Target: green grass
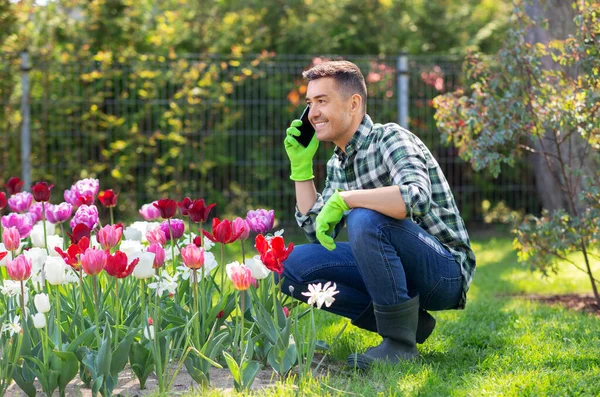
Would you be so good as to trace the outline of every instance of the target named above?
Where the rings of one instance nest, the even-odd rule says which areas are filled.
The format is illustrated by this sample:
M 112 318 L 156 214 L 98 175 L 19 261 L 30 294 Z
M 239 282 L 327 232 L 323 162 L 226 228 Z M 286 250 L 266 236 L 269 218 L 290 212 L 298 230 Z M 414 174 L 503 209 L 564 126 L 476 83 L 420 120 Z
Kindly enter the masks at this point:
M 254 392 L 255 395 L 294 395 L 475 396 L 600 396 L 600 320 L 592 316 L 534 302 L 513 295 L 523 293 L 550 293 L 587 292 L 591 290 L 586 276 L 566 265 L 559 275 L 546 279 L 517 263 L 510 237 L 500 237 L 474 241 L 473 247 L 478 259 L 477 271 L 469 293 L 466 310 L 434 313 L 439 325 L 427 342 L 420 346 L 420 358 L 413 362 L 392 366 L 383 364 L 367 374 L 344 368 L 343 364 L 348 353 L 363 350 L 380 341 L 378 335 L 349 326 L 338 340 L 333 339 L 348 320 L 321 311 L 317 313 L 319 338 L 333 345 L 328 363 L 328 374 L 324 377 L 294 386 L 292 382 L 280 383 L 270 388 Z M 201 395 L 223 395 L 222 391 L 212 390 Z M 600 273 L 600 264 L 595 263 L 596 274 Z M 192 393 L 186 396 L 200 395 Z

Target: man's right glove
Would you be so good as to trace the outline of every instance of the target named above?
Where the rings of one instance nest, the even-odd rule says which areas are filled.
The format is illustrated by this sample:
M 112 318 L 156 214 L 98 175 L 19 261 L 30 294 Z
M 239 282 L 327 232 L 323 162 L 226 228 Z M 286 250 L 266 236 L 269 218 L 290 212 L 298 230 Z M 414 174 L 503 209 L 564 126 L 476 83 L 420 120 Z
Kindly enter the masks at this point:
M 297 127 L 302 125 L 302 120 L 294 120 L 286 131 L 286 137 L 284 142 L 285 149 L 291 164 L 291 172 L 290 179 L 296 181 L 303 181 L 310 180 L 314 178 L 312 166 L 312 160 L 318 148 L 319 142 L 317 139 L 315 134 L 307 147 L 302 146 L 294 136 L 300 136 L 300 131 Z

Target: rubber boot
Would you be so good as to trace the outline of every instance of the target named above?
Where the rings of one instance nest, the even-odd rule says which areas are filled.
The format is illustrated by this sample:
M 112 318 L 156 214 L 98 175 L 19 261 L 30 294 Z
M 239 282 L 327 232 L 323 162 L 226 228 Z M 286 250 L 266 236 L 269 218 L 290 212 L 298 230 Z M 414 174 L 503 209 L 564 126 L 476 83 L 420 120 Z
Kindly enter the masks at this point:
M 371 301 L 364 311 L 355 319 L 351 321 L 351 324 L 357 327 L 373 332 L 377 332 L 376 320 L 373 307 L 373 303 Z
M 383 337 L 383 341 L 377 346 L 361 354 L 353 354 L 349 356 L 347 361 L 348 365 L 359 369 L 368 370 L 375 362 L 384 362 L 393 364 L 401 361 L 413 359 L 419 355 L 416 346 L 416 333 L 418 324 L 419 308 L 419 300 L 418 296 L 406 302 L 395 305 L 373 305 L 377 324 L 377 332 Z
M 426 339 L 430 336 L 434 329 L 436 325 L 436 321 L 434 317 L 429 313 L 423 309 L 419 309 L 418 324 L 416 334 L 416 343 L 420 344 L 424 343 Z

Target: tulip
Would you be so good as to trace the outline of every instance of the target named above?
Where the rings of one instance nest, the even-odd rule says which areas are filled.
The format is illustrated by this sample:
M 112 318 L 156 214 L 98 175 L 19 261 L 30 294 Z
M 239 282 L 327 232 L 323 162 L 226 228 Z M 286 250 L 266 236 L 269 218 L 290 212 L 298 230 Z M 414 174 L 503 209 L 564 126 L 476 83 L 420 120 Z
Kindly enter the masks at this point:
M 100 229 L 97 234 L 97 239 L 100 244 L 104 250 L 109 250 L 117 245 L 121 239 L 123 231 L 122 227 L 118 225 L 107 225 Z
M 39 222 L 33 226 L 30 236 L 31 237 L 31 241 L 34 247 L 45 247 L 44 234 L 44 224 L 41 222 Z M 55 226 L 49 223 L 45 226 L 47 226 L 47 238 L 55 234 Z
M 162 199 L 152 204 L 159 209 L 161 217 L 165 219 L 169 219 L 173 217 L 177 210 L 177 204 L 174 200 L 168 199 Z
M 64 197 L 65 201 L 77 207 L 83 204 L 88 205 L 93 204 L 94 197 L 98 194 L 99 188 L 99 180 L 91 178 L 87 178 L 78 181 L 73 185 L 71 186 L 70 190 L 66 190 L 64 193 Z
M 0 261 L 3 261 L 4 259 L 8 254 L 8 252 L 0 252 Z M 4 264 L 1 265 L 4 266 Z
M 289 307 L 285 307 L 285 305 L 282 309 L 284 314 L 286 318 L 289 317 L 290 312 L 288 308 Z
M 33 196 L 28 192 L 22 192 L 12 195 L 8 200 L 8 204 L 12 212 L 22 213 L 27 211 L 31 205 L 33 201 Z
M 19 231 L 21 238 L 26 238 L 30 235 L 33 225 L 32 221 L 28 215 L 24 214 L 20 214 L 12 213 L 2 217 L 1 223 L 4 228 L 12 227 L 16 227 Z
M 155 274 L 154 267 L 155 254 L 151 252 L 144 252 L 139 257 L 139 263 L 135 267 L 133 273 L 134 277 L 138 279 L 146 279 L 151 277 Z
M 53 185 L 48 185 L 48 183 L 44 181 L 35 184 L 32 188 L 33 195 L 34 199 L 38 202 L 48 202 L 50 198 L 51 192 Z
M 237 262 L 234 262 L 226 265 L 226 272 L 236 290 L 247 290 L 250 286 L 252 282 L 252 274 L 250 269 L 246 266 Z
M 273 228 L 274 222 L 274 210 L 257 209 L 259 210 L 252 210 L 247 213 L 246 221 L 247 221 L 249 225 L 251 230 L 256 233 L 265 233 Z
M 10 278 L 16 281 L 22 281 L 26 280 L 30 277 L 32 264 L 30 259 L 23 255 L 18 255 L 14 260 L 8 261 L 6 268 L 8 274 Z
M 193 200 L 193 201 L 186 197 L 183 201 L 178 203 L 179 208 L 184 216 L 189 216 L 193 222 L 204 222 L 206 221 L 211 210 L 216 204 L 211 204 L 206 206 L 204 199 Z
M 116 195 L 112 189 L 108 189 L 104 191 L 103 191 L 98 194 L 98 198 L 102 205 L 107 208 L 111 208 L 116 206 L 117 205 L 118 193 Z
M 204 254 L 204 249 L 200 248 L 193 244 L 189 244 L 181 250 L 181 255 L 186 266 L 191 269 L 200 269 L 204 264 L 205 259 Z
M 35 328 L 40 329 L 46 327 L 46 319 L 44 314 L 42 313 L 37 313 L 31 318 L 33 319 L 33 323 Z
M 81 264 L 84 270 L 87 274 L 91 276 L 95 276 L 99 274 L 105 267 L 107 263 L 107 255 L 104 250 L 99 250 L 88 248 L 81 256 Z
M 150 252 L 155 254 L 153 266 L 153 268 L 159 268 L 163 266 L 165 261 L 165 257 L 166 253 L 164 249 L 160 244 L 156 243 L 152 243 L 147 249 L 147 252 Z
M 144 204 L 139 211 L 140 215 L 147 221 L 151 221 L 156 219 L 161 216 L 160 210 L 154 205 L 158 202 L 154 202 L 149 204 Z
M 124 236 L 126 240 L 133 240 L 137 241 L 142 242 L 143 238 L 142 232 L 140 230 L 130 226 L 129 226 L 124 230 L 123 231 L 123 236 Z
M 267 278 L 271 272 L 262 262 L 259 255 L 257 255 L 252 258 L 247 260 L 246 265 L 251 271 L 253 278 L 258 280 Z
M 120 245 L 120 246 L 119 250 L 123 253 L 127 255 L 128 257 L 132 257 L 137 254 L 143 252 L 144 247 L 142 243 L 138 241 L 132 240 L 123 240 Z
M 276 236 L 268 240 L 260 233 L 255 239 L 256 247 L 260 255 L 261 260 L 267 268 L 281 275 L 283 271 L 283 263 L 292 251 L 294 246 L 292 242 L 289 245 L 287 249 L 285 246 L 284 239 L 280 236 Z
M 108 255 L 106 260 L 105 271 L 110 275 L 117 278 L 123 278 L 129 276 L 133 271 L 136 266 L 140 260 L 139 258 L 134 259 L 133 261 L 128 264 L 128 258 L 126 254 L 120 251 L 116 251 L 113 255 Z
M 233 233 L 231 222 L 227 220 L 220 221 L 218 218 L 214 218 L 212 222 L 212 228 L 213 234 L 209 233 L 203 230 L 203 234 L 212 241 L 216 243 L 217 242 L 224 244 L 227 244 L 237 240 L 243 231 L 244 230 L 240 231 L 236 234 Z
M 17 228 L 15 227 L 8 227 L 4 229 L 2 235 L 2 239 L 4 243 L 6 249 L 10 251 L 17 251 L 20 246 L 20 241 L 21 237 Z
M 42 313 L 46 313 L 50 311 L 50 304 L 48 295 L 44 293 L 40 293 L 34 296 L 34 304 L 37 311 Z
M 47 259 L 48 255 L 45 249 L 37 247 L 33 247 L 23 252 L 23 254 L 31 260 L 32 264 L 32 274 L 37 274 L 41 271 L 43 266 Z
M 177 240 L 183 236 L 185 230 L 185 226 L 183 221 L 179 219 L 171 219 L 160 224 L 160 228 L 165 235 L 167 240 L 171 240 L 171 236 L 170 229 L 171 227 L 174 239 Z M 169 223 L 170 221 L 170 228 L 169 227 Z
M 150 244 L 155 243 L 162 245 L 160 246 L 164 246 L 167 240 L 166 235 L 166 234 L 162 229 L 161 227 L 156 227 L 146 233 L 146 238 Z
M 248 225 L 247 221 L 242 218 L 238 217 L 232 223 L 232 229 L 234 234 L 238 234 L 239 232 L 239 239 L 241 240 L 245 240 L 248 238 L 250 230 L 249 223 Z
M 4 192 L 0 192 L 0 211 L 4 209 L 5 208 L 7 204 L 7 200 L 6 195 Z
M 31 219 L 33 224 L 35 225 L 35 224 L 43 219 L 43 215 L 44 209 L 42 202 L 36 202 L 30 206 L 28 212 L 25 214 L 28 215 Z
M 46 218 L 49 222 L 54 224 L 58 223 L 62 223 L 70 218 L 73 210 L 73 206 L 70 203 L 64 202 L 58 205 L 46 204 L 45 209 L 45 214 Z
M 146 327 L 144 327 L 143 333 L 145 338 L 150 340 L 154 340 L 155 334 L 154 327 L 153 325 L 149 325 Z
M 66 276 L 65 274 L 66 270 L 66 266 L 65 262 L 62 258 L 50 256 L 48 257 L 44 266 L 44 270 L 45 278 L 51 285 L 60 285 L 66 283 Z
M 91 231 L 89 227 L 85 224 L 84 223 L 80 223 L 75 225 L 73 229 L 71 234 L 69 234 L 70 239 L 73 244 L 77 244 L 81 241 L 80 240 L 86 237 L 89 243 L 89 241 L 91 237 Z
M 6 188 L 9 195 L 10 196 L 11 196 L 17 193 L 21 192 L 22 189 L 24 184 L 24 181 L 17 177 L 11 177 L 6 184 Z
M 98 223 L 98 211 L 96 205 L 86 205 L 84 204 L 79 207 L 69 225 L 73 228 L 78 224 L 82 223 L 86 225 L 90 230 L 95 228 Z

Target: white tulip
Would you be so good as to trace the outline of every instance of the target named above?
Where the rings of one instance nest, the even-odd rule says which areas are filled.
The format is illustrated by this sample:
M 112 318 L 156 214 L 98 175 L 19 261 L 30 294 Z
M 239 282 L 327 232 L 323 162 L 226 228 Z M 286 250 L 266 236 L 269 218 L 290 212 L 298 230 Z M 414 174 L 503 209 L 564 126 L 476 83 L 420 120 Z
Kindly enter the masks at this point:
M 269 276 L 271 272 L 263 263 L 260 259 L 260 255 L 257 255 L 252 258 L 246 260 L 246 265 L 251 271 L 253 278 L 258 280 L 260 279 L 264 279 Z
M 40 329 L 46 327 L 46 319 L 44 314 L 40 312 L 39 312 L 32 316 L 33 322 L 35 328 Z
M 45 247 L 44 240 L 44 234 L 43 223 L 40 221 L 33 226 L 32 230 L 30 235 L 32 243 L 34 247 Z M 46 221 L 46 233 L 47 237 L 52 236 L 50 235 L 55 235 L 55 225 Z
M 146 279 L 152 277 L 155 273 L 154 268 L 153 270 L 153 265 L 155 254 L 151 252 L 146 252 L 138 256 L 140 260 L 134 269 L 133 274 L 135 278 L 142 279 Z
M 143 236 L 140 230 L 137 229 L 130 226 L 123 231 L 123 234 L 126 240 L 132 240 L 142 242 L 142 238 Z
M 149 325 L 149 326 L 144 327 L 143 332 L 145 338 L 151 340 L 153 340 L 155 336 L 154 326 L 153 325 Z
M 50 311 L 50 304 L 48 295 L 44 293 L 40 293 L 34 296 L 34 304 L 37 310 L 42 313 L 46 313 Z
M 66 280 L 65 275 L 66 267 L 67 265 L 61 257 L 55 257 L 51 256 L 46 260 L 45 267 L 45 272 L 46 280 L 52 285 L 59 285 L 65 283 Z
M 30 259 L 31 259 L 32 265 L 31 273 L 34 275 L 40 272 L 48 256 L 44 248 L 34 247 L 24 252 L 24 255 Z
M 130 240 L 122 240 L 120 246 L 120 251 L 121 251 L 126 254 L 128 258 L 131 258 L 143 251 L 144 246 L 143 245 L 140 241 Z
M 62 249 L 64 240 L 63 237 L 56 235 L 48 235 L 47 238 L 48 251 L 50 256 L 60 256 L 60 254 L 56 251 L 55 247 L 57 247 Z

